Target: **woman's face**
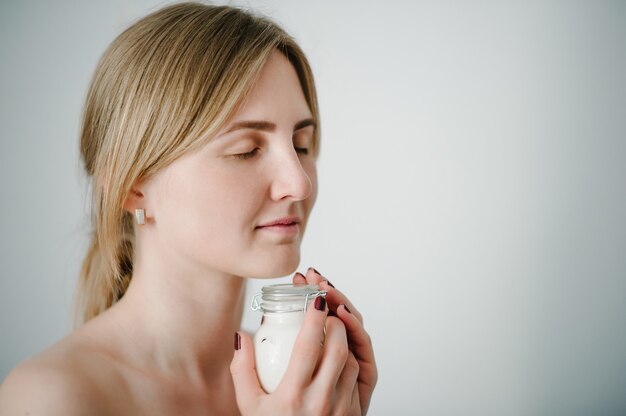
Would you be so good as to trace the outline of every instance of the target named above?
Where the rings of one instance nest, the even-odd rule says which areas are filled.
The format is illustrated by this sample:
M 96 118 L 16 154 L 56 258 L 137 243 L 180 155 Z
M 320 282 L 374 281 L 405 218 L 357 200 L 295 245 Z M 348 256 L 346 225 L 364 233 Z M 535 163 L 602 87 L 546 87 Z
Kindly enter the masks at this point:
M 300 246 L 310 213 L 317 197 L 317 183 L 316 160 L 312 153 L 314 125 L 308 121 L 312 118 L 294 68 L 280 52 L 275 50 L 264 67 L 248 98 L 231 121 L 200 151 L 183 156 L 151 178 L 144 186 L 144 197 L 151 226 L 150 235 L 154 232 L 161 254 L 176 266 L 202 271 L 211 269 L 245 277 L 276 277 L 293 273 L 300 261 Z M 271 228 L 257 228 L 263 224 L 292 215 L 300 217 L 301 221 L 296 230 L 289 233 Z

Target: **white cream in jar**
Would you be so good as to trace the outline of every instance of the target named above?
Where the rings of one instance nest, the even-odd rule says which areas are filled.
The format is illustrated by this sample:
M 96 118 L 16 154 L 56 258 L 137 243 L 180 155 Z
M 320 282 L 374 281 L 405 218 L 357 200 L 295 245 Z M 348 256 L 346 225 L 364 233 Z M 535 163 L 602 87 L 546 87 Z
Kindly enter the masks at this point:
M 252 310 L 262 310 L 263 316 L 260 327 L 254 335 L 254 343 L 257 374 L 262 387 L 266 392 L 270 393 L 274 391 L 280 382 L 287 368 L 294 344 L 304 320 L 304 314 L 316 297 L 325 296 L 327 292 L 319 290 L 318 285 L 294 284 L 276 284 L 263 286 L 262 291 L 254 296 L 252 302 Z

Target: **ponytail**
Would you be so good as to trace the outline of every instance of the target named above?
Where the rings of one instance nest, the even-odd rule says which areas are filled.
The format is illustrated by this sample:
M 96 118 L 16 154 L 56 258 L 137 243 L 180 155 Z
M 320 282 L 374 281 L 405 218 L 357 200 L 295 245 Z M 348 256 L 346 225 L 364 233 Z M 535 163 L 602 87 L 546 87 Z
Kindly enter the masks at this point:
M 113 253 L 107 253 L 101 247 L 97 223 L 91 235 L 91 240 L 88 251 L 83 261 L 79 279 L 79 284 L 74 312 L 74 321 L 78 325 L 91 319 L 103 312 L 117 302 L 125 293 L 130 283 L 133 269 L 133 229 L 132 216 L 125 212 L 121 217 L 119 241 L 112 245 L 115 249 Z

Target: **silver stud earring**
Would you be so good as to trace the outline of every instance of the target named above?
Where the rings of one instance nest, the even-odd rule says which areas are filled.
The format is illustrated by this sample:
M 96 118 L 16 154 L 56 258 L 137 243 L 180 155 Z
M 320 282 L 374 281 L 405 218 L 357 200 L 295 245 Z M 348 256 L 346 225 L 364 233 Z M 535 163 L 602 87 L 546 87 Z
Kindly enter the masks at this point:
M 136 221 L 138 225 L 144 225 L 145 223 L 145 213 L 144 209 L 136 209 L 135 211 L 135 215 Z

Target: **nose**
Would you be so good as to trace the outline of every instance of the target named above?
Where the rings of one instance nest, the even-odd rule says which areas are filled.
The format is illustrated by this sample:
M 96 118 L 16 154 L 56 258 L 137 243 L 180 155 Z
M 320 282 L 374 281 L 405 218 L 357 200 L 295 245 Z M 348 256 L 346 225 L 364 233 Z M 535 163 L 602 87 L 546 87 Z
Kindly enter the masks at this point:
M 289 147 L 286 151 L 282 152 L 276 161 L 273 171 L 273 179 L 271 189 L 271 196 L 273 200 L 281 200 L 285 198 L 291 198 L 295 200 L 304 200 L 311 194 L 313 186 L 311 179 L 303 166 L 298 154 L 293 147 Z

